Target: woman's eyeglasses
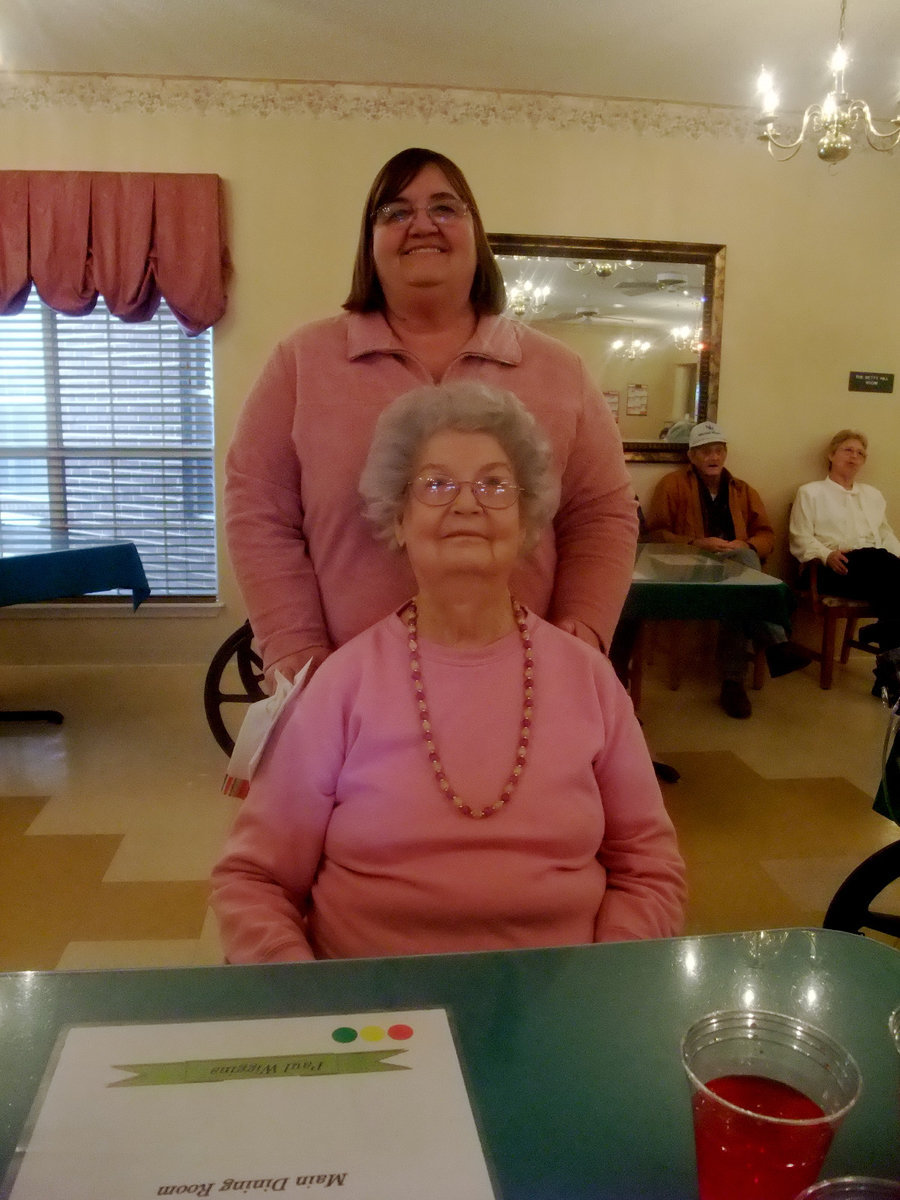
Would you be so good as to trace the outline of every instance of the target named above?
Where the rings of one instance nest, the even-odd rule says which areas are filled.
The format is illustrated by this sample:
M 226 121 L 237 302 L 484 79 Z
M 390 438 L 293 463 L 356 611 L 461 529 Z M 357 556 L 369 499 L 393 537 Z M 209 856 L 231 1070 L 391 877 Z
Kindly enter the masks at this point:
M 443 198 L 422 206 L 416 206 L 404 201 L 396 201 L 385 204 L 376 209 L 374 215 L 375 224 L 383 226 L 404 226 L 411 223 L 417 212 L 424 212 L 430 221 L 438 225 L 447 225 L 462 219 L 469 211 L 468 205 L 462 201 L 454 198 Z
M 409 490 L 413 497 L 424 504 L 436 507 L 447 506 L 457 498 L 463 486 L 470 486 L 474 496 L 481 505 L 490 509 L 505 509 L 515 504 L 522 489 L 510 480 L 496 477 L 488 477 L 473 481 L 458 481 L 448 477 L 429 473 L 415 477 L 409 485 Z

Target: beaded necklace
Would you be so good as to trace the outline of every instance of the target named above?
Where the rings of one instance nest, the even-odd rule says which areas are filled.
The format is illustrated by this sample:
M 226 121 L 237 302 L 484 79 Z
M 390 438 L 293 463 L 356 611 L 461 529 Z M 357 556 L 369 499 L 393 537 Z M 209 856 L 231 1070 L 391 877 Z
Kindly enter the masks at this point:
M 534 664 L 532 642 L 527 626 L 525 609 L 516 601 L 512 601 L 514 618 L 520 634 L 524 650 L 523 709 L 521 729 L 513 768 L 498 800 L 479 810 L 465 804 L 455 792 L 446 776 L 434 739 L 418 653 L 417 606 L 413 599 L 405 608 L 411 674 L 425 745 L 438 787 L 463 815 L 476 819 L 490 816 L 501 809 L 511 798 L 524 770 L 531 735 L 534 689 Z

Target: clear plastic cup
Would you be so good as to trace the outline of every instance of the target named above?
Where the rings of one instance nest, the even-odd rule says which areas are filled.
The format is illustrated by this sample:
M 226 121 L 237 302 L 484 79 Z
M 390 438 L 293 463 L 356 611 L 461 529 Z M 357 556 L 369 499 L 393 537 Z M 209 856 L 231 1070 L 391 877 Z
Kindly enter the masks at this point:
M 900 1005 L 891 1014 L 888 1021 L 889 1029 L 892 1035 L 896 1048 L 900 1053 Z
M 817 1183 L 802 1192 L 796 1200 L 900 1200 L 900 1182 L 869 1177 L 847 1176 Z
M 824 1032 L 798 1018 L 754 1009 L 710 1013 L 693 1024 L 682 1041 L 682 1059 L 691 1089 L 700 1200 L 792 1200 L 817 1179 L 836 1130 L 859 1096 L 861 1081 L 859 1070 L 848 1052 Z

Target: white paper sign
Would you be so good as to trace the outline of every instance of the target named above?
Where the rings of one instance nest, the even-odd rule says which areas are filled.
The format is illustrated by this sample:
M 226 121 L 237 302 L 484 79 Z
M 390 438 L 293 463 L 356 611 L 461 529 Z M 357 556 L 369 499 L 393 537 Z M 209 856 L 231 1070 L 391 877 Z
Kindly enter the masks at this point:
M 141 1200 L 162 1196 L 244 1196 L 327 1197 L 346 1200 L 496 1200 L 444 1009 L 345 1015 L 172 1024 L 73 1027 L 66 1031 L 38 1102 L 28 1138 L 0 1192 L 13 1200 Z

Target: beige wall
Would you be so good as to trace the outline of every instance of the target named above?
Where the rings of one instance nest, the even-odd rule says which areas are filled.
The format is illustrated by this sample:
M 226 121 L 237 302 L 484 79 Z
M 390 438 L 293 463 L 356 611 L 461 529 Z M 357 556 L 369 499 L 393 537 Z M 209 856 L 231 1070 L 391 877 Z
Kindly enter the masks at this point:
M 90 92 L 14 100 L 0 106 L 3 168 L 214 171 L 226 181 L 234 264 L 229 311 L 214 333 L 219 467 L 243 397 L 275 341 L 300 322 L 334 311 L 346 294 L 361 205 L 372 176 L 387 157 L 408 144 L 426 144 L 451 155 L 467 173 L 490 231 L 721 242 L 728 246 L 719 417 L 731 440 L 730 466 L 760 489 L 778 527 L 797 484 L 819 474 L 819 448 L 830 433 L 845 424 L 865 429 L 872 443 L 866 478 L 886 492 L 896 527 L 900 525 L 900 396 L 859 396 L 846 391 L 849 370 L 898 371 L 897 315 L 900 310 L 900 238 L 898 234 L 898 162 L 891 156 L 860 150 L 838 169 L 827 168 L 806 151 L 790 164 L 778 165 L 749 137 L 701 129 L 698 136 L 658 136 L 635 120 L 613 131 L 529 123 L 507 106 L 476 108 L 468 121 L 435 91 L 430 109 L 452 119 L 427 119 L 425 102 L 402 103 L 373 88 L 372 116 L 364 114 L 365 88 L 352 115 L 312 116 L 309 101 L 266 116 L 265 89 L 255 113 L 246 98 L 232 106 L 155 103 L 146 82 L 137 98 L 97 102 Z M 6 662 L 204 660 L 245 615 L 222 548 L 220 610 L 210 617 L 161 617 L 0 620 L 0 659 Z M 645 502 L 662 469 L 636 463 L 634 485 Z
M 671 340 L 663 341 L 668 331 L 664 330 L 661 338 L 659 326 L 616 326 L 557 322 L 541 322 L 536 320 L 529 323 L 534 327 L 565 342 L 581 356 L 589 373 L 605 391 L 619 392 L 618 424 L 624 440 L 658 440 L 663 426 L 686 416 L 693 408 L 693 387 L 685 388 L 685 382 L 676 378 L 677 367 L 682 364 L 691 369 L 690 380 L 696 381 L 696 358 L 678 350 Z M 657 343 L 647 357 L 630 360 L 619 356 L 613 348 L 616 339 L 630 340 L 646 338 Z M 628 387 L 633 385 L 646 387 L 646 411 L 641 414 L 627 412 Z

